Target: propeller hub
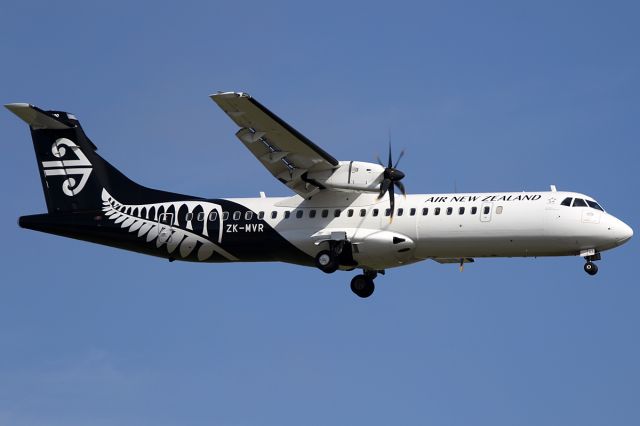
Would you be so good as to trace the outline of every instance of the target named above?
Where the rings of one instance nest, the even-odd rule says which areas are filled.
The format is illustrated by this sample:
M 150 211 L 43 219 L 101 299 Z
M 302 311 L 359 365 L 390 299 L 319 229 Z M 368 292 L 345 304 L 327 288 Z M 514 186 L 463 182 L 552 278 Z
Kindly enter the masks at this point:
M 402 180 L 405 176 L 405 174 L 401 171 L 397 169 L 392 167 L 389 167 L 385 169 L 384 173 L 384 177 L 393 181 L 398 181 Z

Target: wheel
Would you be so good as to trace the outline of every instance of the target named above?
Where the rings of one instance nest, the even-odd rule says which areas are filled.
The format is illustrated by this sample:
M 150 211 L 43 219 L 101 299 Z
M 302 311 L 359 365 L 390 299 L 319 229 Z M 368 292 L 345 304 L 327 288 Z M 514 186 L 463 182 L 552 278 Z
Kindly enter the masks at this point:
M 362 275 L 356 275 L 351 282 L 351 290 L 358 296 L 362 298 L 367 298 L 373 294 L 375 287 L 373 280 Z
M 588 261 L 584 266 L 584 269 L 588 274 L 593 276 L 594 275 L 598 272 L 598 268 L 596 264 L 592 262 Z
M 324 250 L 319 252 L 316 256 L 315 261 L 316 266 L 321 270 L 326 273 L 333 273 L 338 269 L 339 265 L 337 260 L 332 256 L 330 251 Z

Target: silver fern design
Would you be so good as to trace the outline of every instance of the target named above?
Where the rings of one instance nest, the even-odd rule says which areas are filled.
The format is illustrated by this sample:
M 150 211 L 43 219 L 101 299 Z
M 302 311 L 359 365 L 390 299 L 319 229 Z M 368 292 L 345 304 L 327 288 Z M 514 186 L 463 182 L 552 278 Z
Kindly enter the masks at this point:
M 155 242 L 157 248 L 165 246 L 169 255 L 177 251 L 182 258 L 189 256 L 200 243 L 197 253 L 197 260 L 202 261 L 209 259 L 215 252 L 230 260 L 237 262 L 237 258 L 219 246 L 222 240 L 223 223 L 221 206 L 217 204 L 203 201 L 189 201 L 169 202 L 135 205 L 128 205 L 120 203 L 103 188 L 102 195 L 103 205 L 102 209 L 107 217 L 132 233 L 136 231 L 139 238 L 145 238 L 148 243 Z M 208 221 L 202 219 L 208 218 L 211 212 L 217 212 L 217 220 L 220 220 L 216 244 L 209 239 Z M 194 231 L 193 224 L 197 218 L 193 212 L 197 209 L 202 218 L 198 223 L 202 226 L 201 236 Z M 189 214 L 184 216 L 192 218 L 180 224 L 177 212 L 186 208 Z

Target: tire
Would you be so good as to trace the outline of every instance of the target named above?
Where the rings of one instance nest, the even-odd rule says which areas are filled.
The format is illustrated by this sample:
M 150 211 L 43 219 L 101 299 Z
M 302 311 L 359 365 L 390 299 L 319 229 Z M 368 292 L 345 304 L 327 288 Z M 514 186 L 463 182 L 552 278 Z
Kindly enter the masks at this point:
M 356 275 L 351 282 L 351 290 L 358 296 L 362 298 L 366 298 L 372 295 L 375 289 L 375 286 L 373 280 L 362 275 Z
M 331 252 L 327 250 L 324 250 L 319 252 L 316 256 L 315 261 L 315 265 L 321 270 L 326 273 L 333 273 L 338 269 L 339 265 L 338 261 L 332 256 Z
M 596 264 L 592 262 L 588 262 L 584 265 L 584 269 L 588 274 L 593 276 L 594 275 L 598 272 L 598 268 Z

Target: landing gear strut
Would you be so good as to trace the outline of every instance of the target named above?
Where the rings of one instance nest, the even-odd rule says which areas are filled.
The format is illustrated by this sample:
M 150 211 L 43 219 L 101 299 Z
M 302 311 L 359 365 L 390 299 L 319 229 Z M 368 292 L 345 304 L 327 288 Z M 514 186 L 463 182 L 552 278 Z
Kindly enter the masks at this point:
M 356 275 L 351 282 L 351 290 L 358 296 L 362 298 L 366 298 L 372 295 L 375 289 L 374 279 L 377 275 L 376 271 L 365 270 L 363 274 Z

